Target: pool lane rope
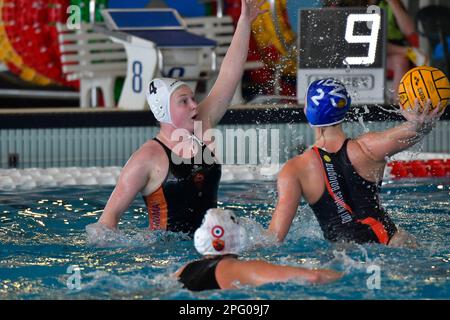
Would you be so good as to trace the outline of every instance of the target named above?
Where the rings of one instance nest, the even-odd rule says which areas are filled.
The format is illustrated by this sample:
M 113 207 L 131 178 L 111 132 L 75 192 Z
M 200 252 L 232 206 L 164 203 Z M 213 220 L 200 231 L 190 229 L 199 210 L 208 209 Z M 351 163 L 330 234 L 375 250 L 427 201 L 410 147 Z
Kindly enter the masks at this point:
M 118 167 L 67 167 L 65 168 L 51 168 L 43 169 L 39 168 L 17 169 L 0 169 L 0 191 L 29 190 L 36 188 L 82 185 L 98 185 L 113 186 L 116 184 L 122 168 Z M 423 153 L 418 155 L 410 152 L 404 152 L 395 156 L 387 165 L 384 174 L 384 180 L 435 178 L 444 178 L 446 179 L 450 177 L 450 154 Z M 264 167 L 251 165 L 223 165 L 221 182 L 258 181 L 275 181 L 278 173 Z

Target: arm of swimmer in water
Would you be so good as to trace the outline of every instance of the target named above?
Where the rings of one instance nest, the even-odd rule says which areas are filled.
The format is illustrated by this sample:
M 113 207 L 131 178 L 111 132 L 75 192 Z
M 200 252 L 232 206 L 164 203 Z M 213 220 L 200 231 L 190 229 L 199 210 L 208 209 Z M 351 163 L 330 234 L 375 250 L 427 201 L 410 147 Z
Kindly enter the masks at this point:
M 358 137 L 357 141 L 368 156 L 375 161 L 385 161 L 385 158 L 407 149 L 415 144 L 419 141 L 432 130 L 436 122 L 443 113 L 444 109 L 439 113 L 440 104 L 432 112 L 428 113 L 430 106 L 430 100 L 424 106 L 424 110 L 422 113 L 418 112 L 419 108 L 419 104 L 417 99 L 412 110 L 404 110 L 400 108 L 402 115 L 406 118 L 407 122 L 395 127 L 382 132 L 371 132 Z
M 261 260 L 243 261 L 241 260 L 231 259 L 229 260 L 224 260 L 217 266 L 216 273 L 216 278 L 219 284 L 222 289 L 230 289 L 235 288 L 235 283 L 238 282 L 242 285 L 248 285 L 259 286 L 267 283 L 282 282 L 286 282 L 292 280 L 306 281 L 310 283 L 321 284 L 331 282 L 340 279 L 343 274 L 332 270 L 323 269 L 315 270 L 292 266 L 285 266 L 272 264 Z
M 199 112 L 199 118 L 204 121 L 207 121 L 211 127 L 215 126 L 221 119 L 225 113 L 233 96 L 237 86 L 243 74 L 243 70 L 248 54 L 251 29 L 251 25 L 254 19 L 265 11 L 260 10 L 260 7 L 266 0 L 242 0 L 241 9 L 241 14 L 230 46 L 222 62 L 218 76 L 212 89 L 208 96 L 200 103 L 198 108 Z
M 98 222 L 112 229 L 116 229 L 121 216 L 125 210 L 127 210 L 130 205 L 140 191 L 145 187 L 149 180 L 149 176 L 148 159 L 145 159 L 145 155 L 143 153 L 133 155 L 121 171 L 117 184 L 110 197 Z
M 296 170 L 294 162 L 296 160 L 290 160 L 285 165 L 279 174 L 277 181 L 278 197 L 278 202 L 269 227 L 269 232 L 275 235 L 279 241 L 283 241 L 289 231 L 292 221 L 295 217 L 302 194 L 301 186 L 296 174 Z

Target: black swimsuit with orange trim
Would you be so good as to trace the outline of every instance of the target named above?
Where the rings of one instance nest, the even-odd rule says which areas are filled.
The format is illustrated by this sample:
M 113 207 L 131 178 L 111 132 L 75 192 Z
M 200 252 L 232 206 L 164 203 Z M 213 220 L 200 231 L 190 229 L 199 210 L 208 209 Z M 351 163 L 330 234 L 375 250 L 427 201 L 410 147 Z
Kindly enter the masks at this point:
M 161 186 L 151 194 L 143 197 L 148 209 L 150 226 L 151 230 L 163 230 L 188 233 L 192 235 L 201 224 L 204 216 L 208 209 L 217 207 L 217 197 L 219 184 L 221 176 L 221 165 L 214 161 L 210 164 L 205 162 L 205 157 L 201 156 L 201 160 L 196 161 L 196 156 L 186 163 L 186 159 L 181 159 L 159 140 L 155 138 L 165 151 L 169 160 L 169 167 L 167 175 Z M 214 154 L 203 144 L 201 155 L 205 155 L 206 151 L 211 153 L 209 159 L 214 159 Z
M 329 153 L 314 146 L 313 150 L 322 163 L 323 175 L 326 187 L 324 193 L 318 201 L 311 205 L 326 239 L 333 241 L 349 241 L 359 243 L 365 243 L 372 242 L 388 244 L 390 240 L 397 230 L 395 225 L 386 212 L 381 206 L 379 196 L 381 181 L 377 184 L 366 180 L 357 174 L 348 157 L 347 150 L 348 138 L 337 153 Z

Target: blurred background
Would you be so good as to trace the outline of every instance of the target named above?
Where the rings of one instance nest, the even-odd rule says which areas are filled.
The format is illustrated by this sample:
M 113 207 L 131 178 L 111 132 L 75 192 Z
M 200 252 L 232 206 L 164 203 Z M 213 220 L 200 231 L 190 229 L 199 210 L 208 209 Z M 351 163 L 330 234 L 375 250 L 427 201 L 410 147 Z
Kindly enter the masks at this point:
M 76 107 L 80 105 L 80 78 L 95 78 L 95 75 L 75 75 L 63 70 L 64 58 L 61 52 L 61 33 L 57 27 L 58 23 L 66 24 L 70 16 L 69 6 L 74 5 L 80 8 L 82 24 L 95 23 L 100 26 L 104 23 L 101 9 L 134 8 L 174 8 L 190 30 L 189 20 L 210 17 L 230 18 L 232 25 L 236 23 L 240 13 L 240 0 L 85 0 L 1 0 L 0 5 L 0 108 L 60 107 Z M 310 0 L 271 0 L 266 3 L 266 8 L 271 10 L 271 14 L 260 17 L 254 24 L 248 63 L 234 103 L 248 103 L 261 96 L 276 96 L 288 99 L 297 95 L 298 41 L 299 10 L 306 8 L 339 7 L 366 7 L 380 1 Z M 399 35 L 401 40 L 407 47 L 415 47 L 429 59 L 429 64 L 446 69 L 442 40 L 437 36 L 433 36 L 433 26 L 420 26 L 420 11 L 431 6 L 449 6 L 448 1 L 438 0 L 421 0 L 399 1 L 403 6 L 416 28 L 414 35 L 408 34 Z M 114 79 L 113 98 L 115 107 L 120 99 L 127 71 L 112 73 Z M 102 107 L 108 99 L 102 90 L 93 86 L 89 98 L 91 105 Z M 202 78 L 215 76 L 211 73 L 205 77 L 200 74 L 195 84 L 196 90 L 200 98 L 208 92 L 208 82 Z M 388 17 L 388 29 L 397 27 L 403 23 L 397 16 Z M 386 69 L 387 83 L 395 86 L 395 70 Z M 220 43 L 220 33 L 208 35 L 224 47 L 227 43 Z M 389 8 L 389 1 L 381 1 L 381 7 Z M 445 38 L 450 33 L 445 24 Z M 397 26 L 391 26 L 391 20 L 397 22 Z M 121 63 L 126 66 L 126 56 Z M 229 29 L 228 36 L 230 40 L 232 33 Z M 393 30 L 393 35 L 400 30 Z

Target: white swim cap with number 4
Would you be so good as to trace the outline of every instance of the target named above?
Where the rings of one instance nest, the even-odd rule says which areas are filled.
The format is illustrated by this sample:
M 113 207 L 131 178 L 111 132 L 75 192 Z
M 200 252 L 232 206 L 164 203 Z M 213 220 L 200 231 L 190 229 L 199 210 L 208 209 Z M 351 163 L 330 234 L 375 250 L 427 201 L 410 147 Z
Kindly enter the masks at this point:
M 170 98 L 172 94 L 175 90 L 181 86 L 186 85 L 186 83 L 175 79 L 167 78 L 156 78 L 151 80 L 148 86 L 147 85 L 146 98 L 151 110 L 157 121 L 171 124 L 172 122 L 170 110 Z
M 203 255 L 216 255 L 235 254 L 237 255 L 245 249 L 247 237 L 245 228 L 240 224 L 238 219 L 231 210 L 217 209 L 209 209 L 204 217 L 202 225 L 197 229 L 194 235 L 194 244 L 197 251 Z

